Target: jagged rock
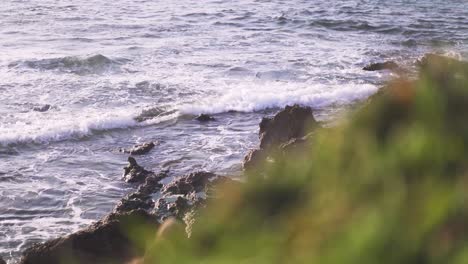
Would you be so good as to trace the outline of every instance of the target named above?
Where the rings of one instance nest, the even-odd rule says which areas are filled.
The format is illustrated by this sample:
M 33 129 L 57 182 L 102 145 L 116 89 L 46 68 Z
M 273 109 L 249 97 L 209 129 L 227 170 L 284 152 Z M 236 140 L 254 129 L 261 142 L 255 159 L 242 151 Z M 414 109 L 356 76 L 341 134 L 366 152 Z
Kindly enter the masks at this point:
M 385 61 L 387 62 L 373 63 L 372 63 L 363 68 L 363 70 L 368 71 L 372 71 L 389 70 L 395 70 L 399 69 L 399 68 L 398 64 L 392 61 Z
M 313 115 L 311 107 L 303 107 L 296 105 L 292 106 L 286 106 L 285 109 L 276 114 L 273 118 L 263 118 L 260 124 L 260 129 L 259 133 L 260 141 L 260 149 L 251 150 L 244 159 L 243 167 L 246 171 L 260 166 L 267 160 L 269 155 L 274 154 L 274 152 L 281 152 L 281 145 L 289 142 L 294 139 L 299 139 L 305 136 L 319 126 Z
M 152 230 L 148 230 L 148 232 L 155 232 L 158 226 L 158 222 L 150 215 L 142 210 L 137 210 L 124 214 L 112 214 L 87 228 L 67 236 L 51 240 L 40 244 L 36 244 L 32 246 L 24 252 L 20 264 L 52 264 L 75 263 L 79 264 L 98 263 L 111 263 L 115 264 L 126 263 L 130 260 L 143 254 L 143 250 L 133 243 L 128 232 L 133 225 L 140 225 Z
M 137 145 L 136 145 L 130 149 L 122 149 L 121 152 L 127 153 L 133 155 L 142 155 L 146 154 L 150 151 L 155 147 L 155 143 L 153 142 L 147 142 L 149 143 L 145 143 Z
M 127 165 L 124 169 L 124 173 L 123 177 L 126 182 L 130 183 L 139 182 L 143 182 L 146 178 L 149 175 L 154 174 L 151 172 L 146 170 L 142 167 L 138 165 L 136 161 L 133 157 L 129 157 L 128 159 L 129 165 Z
M 203 122 L 216 121 L 214 120 L 216 119 L 211 116 L 206 114 L 203 114 L 199 115 L 197 118 L 196 116 L 196 120 L 201 121 L 199 122 Z
M 266 149 L 278 146 L 294 138 L 298 138 L 304 136 L 313 129 L 318 126 L 318 124 L 313 115 L 311 107 L 302 107 L 298 105 L 293 106 L 286 106 L 285 109 L 276 114 L 273 118 L 263 118 L 260 124 L 260 149 Z
M 33 111 L 40 112 L 44 112 L 48 111 L 51 107 L 52 106 L 48 104 L 44 104 L 46 105 L 34 107 L 33 110 Z
M 163 192 L 169 194 L 179 194 L 186 195 L 192 192 L 200 192 L 205 191 L 205 189 L 209 183 L 212 178 L 219 177 L 215 174 L 207 172 L 196 172 L 190 174 L 185 177 L 179 179 L 169 184 L 163 188 Z
M 121 199 L 114 209 L 114 212 L 119 213 L 127 212 L 140 209 L 149 211 L 154 207 L 154 203 L 151 198 L 151 194 L 155 193 L 161 189 L 162 185 L 158 182 L 168 175 L 164 173 L 161 173 L 157 175 L 152 174 L 147 177 L 144 184 L 140 185 L 136 191 L 132 193 Z

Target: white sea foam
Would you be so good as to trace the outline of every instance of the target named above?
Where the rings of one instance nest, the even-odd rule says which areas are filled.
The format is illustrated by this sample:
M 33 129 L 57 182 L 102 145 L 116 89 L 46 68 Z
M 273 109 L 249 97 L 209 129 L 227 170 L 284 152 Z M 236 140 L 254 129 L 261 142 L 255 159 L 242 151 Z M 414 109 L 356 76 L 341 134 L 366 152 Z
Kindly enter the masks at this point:
M 219 97 L 208 98 L 202 99 L 195 103 L 180 105 L 180 111 L 184 114 L 198 114 L 203 113 L 212 114 L 221 113 L 229 111 L 250 112 L 271 108 L 279 108 L 288 105 L 298 104 L 310 106 L 316 108 L 325 107 L 334 104 L 348 104 L 361 99 L 366 98 L 377 91 L 377 87 L 370 84 L 332 85 L 319 85 L 309 86 L 305 84 L 301 85 L 293 85 L 285 83 L 269 83 L 267 84 L 257 85 L 254 87 L 240 86 L 232 87 Z
M 137 115 L 137 111 L 121 110 L 109 110 L 103 112 L 97 109 L 85 111 L 55 114 L 53 113 L 23 113 L 20 118 L 24 121 L 17 121 L 13 123 L 0 122 L 0 145 L 32 143 L 44 143 L 84 137 L 92 135 L 96 132 L 109 130 L 154 124 L 168 119 L 168 117 L 158 118 L 143 123 L 139 123 L 133 119 Z M 172 115 L 169 119 L 174 117 Z

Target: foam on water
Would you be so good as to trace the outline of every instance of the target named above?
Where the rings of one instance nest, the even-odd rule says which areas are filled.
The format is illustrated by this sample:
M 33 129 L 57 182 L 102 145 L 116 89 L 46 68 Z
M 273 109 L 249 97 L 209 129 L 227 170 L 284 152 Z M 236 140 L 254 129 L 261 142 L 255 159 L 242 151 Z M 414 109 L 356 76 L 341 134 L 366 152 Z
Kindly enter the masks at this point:
M 224 113 L 229 111 L 246 112 L 258 111 L 270 108 L 280 108 L 288 105 L 299 104 L 316 108 L 321 108 L 336 104 L 340 105 L 349 104 L 367 97 L 376 92 L 377 88 L 375 85 L 367 84 L 351 84 L 344 86 L 327 84 L 311 86 L 306 84 L 300 85 L 292 85 L 285 83 L 267 83 L 269 84 L 255 85 L 254 89 L 251 85 L 238 86 L 226 90 L 218 97 L 206 99 L 201 99 L 195 103 L 180 105 L 180 111 L 185 114 L 199 114 L 204 113 L 213 114 Z

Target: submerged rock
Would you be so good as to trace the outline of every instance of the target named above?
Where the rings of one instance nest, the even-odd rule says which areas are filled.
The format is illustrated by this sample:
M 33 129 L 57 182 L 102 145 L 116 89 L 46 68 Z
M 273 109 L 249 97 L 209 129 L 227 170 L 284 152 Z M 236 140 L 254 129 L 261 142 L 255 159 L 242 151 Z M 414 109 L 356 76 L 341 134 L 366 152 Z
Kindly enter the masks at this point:
M 392 61 L 385 61 L 387 62 L 372 63 L 363 68 L 363 70 L 368 71 L 372 71 L 389 70 L 395 70 L 399 69 L 399 68 L 398 64 Z
M 123 264 L 143 254 L 143 249 L 139 248 L 131 239 L 129 231 L 136 225 L 150 229 L 155 233 L 159 223 L 151 216 L 143 210 L 136 210 L 123 214 L 111 214 L 102 220 L 82 230 L 67 236 L 51 240 L 44 243 L 36 244 L 31 247 L 24 252 L 19 264 L 52 264 L 75 263 L 79 264 L 100 263 L 108 263 Z
M 155 147 L 155 143 L 153 142 L 147 142 L 149 143 L 145 143 L 137 145 L 136 145 L 130 149 L 123 149 L 120 151 L 133 155 L 142 155 L 146 154 L 150 151 Z
M 196 116 L 196 120 L 200 121 L 201 122 L 206 122 L 213 121 L 217 120 L 213 117 L 209 115 L 205 114 L 203 114 L 199 115 L 197 118 Z
M 144 168 L 137 164 L 136 160 L 132 157 L 128 158 L 129 165 L 127 165 L 124 169 L 124 173 L 123 177 L 126 182 L 130 183 L 139 182 L 143 182 L 149 175 L 153 174 L 153 173 L 144 169 Z
M 40 112 L 44 112 L 48 111 L 51 107 L 52 106 L 48 104 L 44 104 L 46 105 L 38 106 L 33 108 L 33 111 Z

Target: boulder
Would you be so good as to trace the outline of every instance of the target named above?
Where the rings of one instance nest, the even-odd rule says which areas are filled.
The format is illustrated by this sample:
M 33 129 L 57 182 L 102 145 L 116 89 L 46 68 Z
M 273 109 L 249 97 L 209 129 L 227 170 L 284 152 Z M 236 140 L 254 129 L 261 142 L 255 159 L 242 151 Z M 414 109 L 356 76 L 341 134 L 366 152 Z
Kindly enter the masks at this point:
M 128 159 L 129 165 L 128 164 L 125 168 L 124 166 L 124 172 L 123 177 L 125 181 L 129 183 L 142 182 L 150 175 L 154 173 L 151 172 L 146 170 L 142 167 L 138 165 L 136 161 L 133 157 L 129 157 Z
M 389 70 L 394 71 L 399 69 L 399 68 L 398 64 L 392 61 L 388 61 L 384 62 L 372 63 L 363 68 L 363 70 L 368 71 L 374 71 Z
M 311 107 L 304 107 L 297 105 L 293 106 L 286 106 L 285 109 L 279 112 L 272 118 L 263 118 L 259 126 L 260 147 L 249 152 L 244 159 L 243 166 L 244 170 L 249 170 L 262 166 L 270 155 L 288 148 L 283 146 L 293 141 L 298 141 L 319 126 L 313 115 Z
M 197 118 L 196 116 L 196 120 L 201 121 L 199 122 L 203 122 L 216 121 L 214 120 L 216 119 L 211 116 L 206 114 L 203 114 L 199 115 Z
M 297 105 L 292 106 L 286 106 L 285 109 L 276 114 L 273 118 L 263 118 L 260 124 L 260 149 L 267 149 L 278 146 L 294 138 L 304 137 L 309 132 L 318 126 L 318 124 L 313 115 L 311 107 L 304 107 Z
M 27 249 L 23 254 L 20 264 L 52 264 L 75 263 L 79 264 L 98 263 L 110 263 L 115 264 L 126 263 L 134 258 L 143 254 L 143 249 L 137 247 L 130 238 L 129 230 L 135 225 L 139 225 L 154 229 L 154 233 L 158 226 L 158 222 L 151 216 L 143 210 L 136 210 L 123 214 L 112 214 L 87 228 L 67 236 L 51 240 L 44 243 L 36 244 Z
M 120 151 L 133 155 L 142 155 L 146 154 L 150 151 L 155 147 L 155 143 L 153 142 L 147 142 L 149 143 L 145 143 L 137 145 L 130 149 L 123 149 Z

